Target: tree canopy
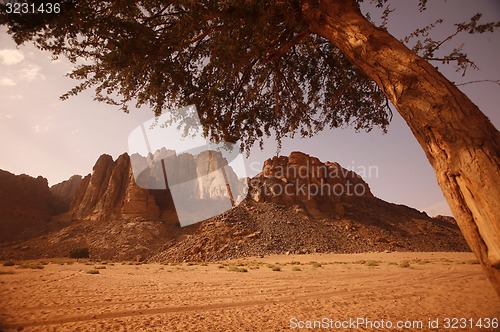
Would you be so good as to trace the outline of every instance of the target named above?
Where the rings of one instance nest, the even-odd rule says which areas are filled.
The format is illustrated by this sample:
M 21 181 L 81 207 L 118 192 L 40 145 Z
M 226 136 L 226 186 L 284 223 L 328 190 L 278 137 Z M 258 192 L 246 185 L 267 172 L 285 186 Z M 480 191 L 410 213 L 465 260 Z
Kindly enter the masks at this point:
M 351 126 L 358 130 L 370 131 L 375 125 L 386 130 L 392 115 L 387 99 L 378 86 L 348 60 L 332 43 L 310 31 L 308 21 L 302 16 L 301 1 L 222 0 L 194 1 L 190 0 L 170 1 L 102 1 L 66 0 L 61 2 L 60 13 L 4 14 L 0 18 L 0 23 L 7 24 L 17 44 L 32 40 L 39 48 L 52 52 L 54 56 L 64 55 L 76 63 L 84 59 L 69 76 L 82 82 L 64 95 L 63 99 L 89 88 L 95 88 L 95 99 L 115 105 L 127 111 L 131 102 L 138 106 L 147 105 L 157 115 L 180 106 L 196 105 L 207 136 L 217 141 L 234 142 L 241 139 L 242 148 L 249 147 L 274 133 L 279 142 L 283 136 L 310 136 L 325 128 Z M 431 38 L 415 44 L 415 49 L 431 57 L 438 46 Z M 427 30 L 423 29 L 408 37 L 425 35 Z M 377 6 L 384 6 L 385 0 L 377 0 Z M 389 7 L 385 8 L 384 17 L 390 13 Z M 421 8 L 425 8 L 425 1 L 421 1 Z
M 214 139 L 233 142 L 241 139 L 244 145 L 248 147 L 274 131 L 278 139 L 287 134 L 312 135 L 326 127 L 354 126 L 356 130 L 370 130 L 375 124 L 385 130 L 389 122 L 390 112 L 386 98 L 376 85 L 346 59 L 338 49 L 323 38 L 311 34 L 300 16 L 300 9 L 295 1 L 272 2 L 262 1 L 126 1 L 63 1 L 60 14 L 20 16 L 12 15 L 3 18 L 3 23 L 9 22 L 11 31 L 18 44 L 32 39 L 40 49 L 50 50 L 55 56 L 64 55 L 76 63 L 80 59 L 89 60 L 71 73 L 70 77 L 84 81 L 62 97 L 65 98 L 91 87 L 96 88 L 96 99 L 119 106 L 127 111 L 130 102 L 151 107 L 157 115 L 166 109 L 174 109 L 180 105 L 196 104 L 207 134 Z

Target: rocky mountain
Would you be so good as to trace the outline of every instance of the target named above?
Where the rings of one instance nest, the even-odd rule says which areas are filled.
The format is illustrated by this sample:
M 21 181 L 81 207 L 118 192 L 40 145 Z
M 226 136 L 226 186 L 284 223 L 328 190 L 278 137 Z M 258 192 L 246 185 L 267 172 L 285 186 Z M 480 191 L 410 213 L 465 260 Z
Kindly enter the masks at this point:
M 326 162 L 322 163 L 319 159 L 300 152 L 293 152 L 288 156 L 274 157 L 264 162 L 263 171 L 250 181 L 250 197 L 257 202 L 265 201 L 297 207 L 311 217 L 317 219 L 330 216 L 341 217 L 345 214 L 342 198 L 350 196 L 365 197 L 373 197 L 368 184 L 357 174 L 342 167 L 337 163 Z
M 160 215 L 160 210 L 153 195 L 149 190 L 138 187 L 135 183 L 131 168 L 130 158 L 127 154 L 122 154 L 114 162 L 112 157 L 108 155 L 101 155 L 93 168 L 92 174 L 83 178 L 79 186 L 71 199 L 71 203 L 68 213 L 73 219 L 80 220 L 95 220 L 116 219 L 141 216 L 140 217 L 147 219 L 157 219 Z
M 125 153 L 120 156 L 114 161 L 110 155 L 101 155 L 95 165 L 92 173 L 83 178 L 76 176 L 51 188 L 53 195 L 57 201 L 58 211 L 66 213 L 66 217 L 75 220 L 139 219 L 144 220 L 158 220 L 175 224 L 179 222 L 179 208 L 175 209 L 172 194 L 175 189 L 175 199 L 187 201 L 194 205 L 190 200 L 196 200 L 197 204 L 208 199 L 212 199 L 211 204 L 223 197 L 227 196 L 226 184 L 218 173 L 210 169 L 210 162 L 214 164 L 215 169 L 219 169 L 227 164 L 221 153 L 213 152 L 211 162 L 206 151 L 193 156 L 186 153 L 178 155 L 172 150 L 163 149 L 146 157 L 135 154 L 131 156 Z M 231 168 L 225 167 L 227 180 L 236 185 L 234 192 L 240 192 L 243 185 Z
M 40 176 L 36 178 L 31 177 L 27 175 L 15 175 L 6 171 L 0 170 L 0 243 L 13 241 L 38 234 L 47 228 L 52 216 L 56 210 L 54 206 L 51 193 L 48 187 L 47 179 Z
M 76 194 L 79 189 L 82 182 L 82 176 L 78 175 L 74 175 L 69 179 L 67 180 L 52 186 L 50 190 L 52 194 L 57 215 L 58 214 L 63 213 L 69 211 L 72 201 Z
M 6 200 L 0 211 L 7 211 L 11 205 L 31 212 L 26 225 L 51 224 L 42 232 L 38 231 L 29 236 L 6 236 L 15 243 L 7 242 L 0 248 L 0 257 L 13 259 L 64 256 L 73 248 L 88 247 L 94 259 L 170 261 L 214 260 L 275 253 L 337 252 L 342 253 L 389 250 L 408 251 L 469 251 L 468 247 L 453 219 L 442 217 L 434 219 L 421 212 L 405 206 L 388 203 L 374 197 L 367 183 L 357 174 L 342 167 L 337 163 L 325 162 L 300 152 L 293 152 L 288 156 L 274 157 L 265 162 L 261 173 L 246 181 L 249 186 L 246 196 L 241 195 L 246 183 L 239 179 L 219 152 L 177 155 L 174 151 L 163 149 L 147 156 L 123 154 L 115 160 L 109 155 L 102 155 L 95 164 L 92 174 L 82 177 L 75 176 L 49 189 L 45 179 L 8 177 L 11 184 L 0 192 Z M 227 199 L 229 192 L 241 194 L 233 198 L 241 204 L 221 214 L 214 215 L 203 222 L 180 228 L 179 203 L 180 196 L 190 209 L 206 211 Z M 1 216 L 0 225 L 12 225 L 8 213 Z M 19 230 L 6 227 L 8 234 Z M 32 186 L 37 190 L 25 189 Z M 33 199 L 36 203 L 28 204 Z

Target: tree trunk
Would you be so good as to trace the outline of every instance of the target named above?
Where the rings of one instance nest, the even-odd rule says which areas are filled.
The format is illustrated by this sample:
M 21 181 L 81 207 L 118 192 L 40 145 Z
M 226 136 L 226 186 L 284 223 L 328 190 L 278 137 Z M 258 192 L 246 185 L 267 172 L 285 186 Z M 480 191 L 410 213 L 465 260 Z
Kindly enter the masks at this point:
M 484 268 L 498 295 L 500 296 L 500 134 L 487 118 L 469 98 L 425 60 L 419 57 L 387 32 L 374 26 L 361 13 L 356 0 L 305 0 L 302 5 L 302 12 L 306 21 L 310 22 L 311 31 L 329 40 L 335 45 L 357 66 L 369 77 L 376 82 L 404 119 L 422 147 L 436 174 L 437 179 L 463 234 L 471 248 Z

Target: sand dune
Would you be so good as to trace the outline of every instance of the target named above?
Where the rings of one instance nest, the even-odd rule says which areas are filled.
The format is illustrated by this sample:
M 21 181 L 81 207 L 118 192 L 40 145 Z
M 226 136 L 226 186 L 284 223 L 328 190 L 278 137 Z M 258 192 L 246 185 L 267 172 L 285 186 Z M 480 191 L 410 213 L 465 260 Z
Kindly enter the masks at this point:
M 492 325 L 486 329 L 489 319 L 500 319 L 500 302 L 471 253 L 371 253 L 365 254 L 339 255 L 329 254 L 271 256 L 205 264 L 197 263 L 185 263 L 175 265 L 120 263 L 52 261 L 45 265 L 38 262 L 23 262 L 24 266 L 0 266 L 0 330 L 8 331 L 22 328 L 26 331 L 278 331 L 311 326 L 333 327 L 329 330 L 371 331 L 378 327 L 396 331 L 396 324 L 407 324 L 402 330 L 430 330 L 429 321 L 440 324 L 438 330 L 445 330 L 446 318 L 465 318 L 459 323 L 467 324 L 468 331 L 499 330 Z M 483 323 L 483 330 L 476 326 L 478 322 Z M 89 275 L 88 271 L 100 271 Z

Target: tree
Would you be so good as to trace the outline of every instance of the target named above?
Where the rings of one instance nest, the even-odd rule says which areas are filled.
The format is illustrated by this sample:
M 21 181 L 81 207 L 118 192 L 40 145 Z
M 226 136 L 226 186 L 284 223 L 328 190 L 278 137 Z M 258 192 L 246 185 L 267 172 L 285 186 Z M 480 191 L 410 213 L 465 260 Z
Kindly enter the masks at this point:
M 212 140 L 241 141 L 242 148 L 247 148 L 274 132 L 278 140 L 297 134 L 310 136 L 327 127 L 333 128 L 351 125 L 357 130 L 371 130 L 374 125 L 386 129 L 391 117 L 389 99 L 405 120 L 425 152 L 436 173 L 437 179 L 467 241 L 483 266 L 496 291 L 500 296 L 500 185 L 499 168 L 500 134 L 487 118 L 458 88 L 437 71 L 430 63 L 362 15 L 357 0 L 285 0 L 279 1 L 241 0 L 118 1 L 108 2 L 77 0 L 61 1 L 61 12 L 41 15 L 1 15 L 0 23 L 7 24 L 16 42 L 34 41 L 38 47 L 52 52 L 55 56 L 64 55 L 74 62 L 85 60 L 70 76 L 84 81 L 62 97 L 68 97 L 93 86 L 96 90 L 96 100 L 120 106 L 126 111 L 131 101 L 152 107 L 156 114 L 177 105 L 196 104 L 206 133 Z M 500 23 L 479 24 L 477 15 L 467 24 L 457 25 L 458 29 L 470 32 L 493 31 Z M 427 39 L 415 49 L 430 59 L 440 44 Z M 460 50 L 456 50 L 442 61 L 457 60 L 464 68 L 471 63 Z M 387 0 L 377 0 L 378 5 L 383 6 Z M 181 116 L 173 112 L 173 120 Z

